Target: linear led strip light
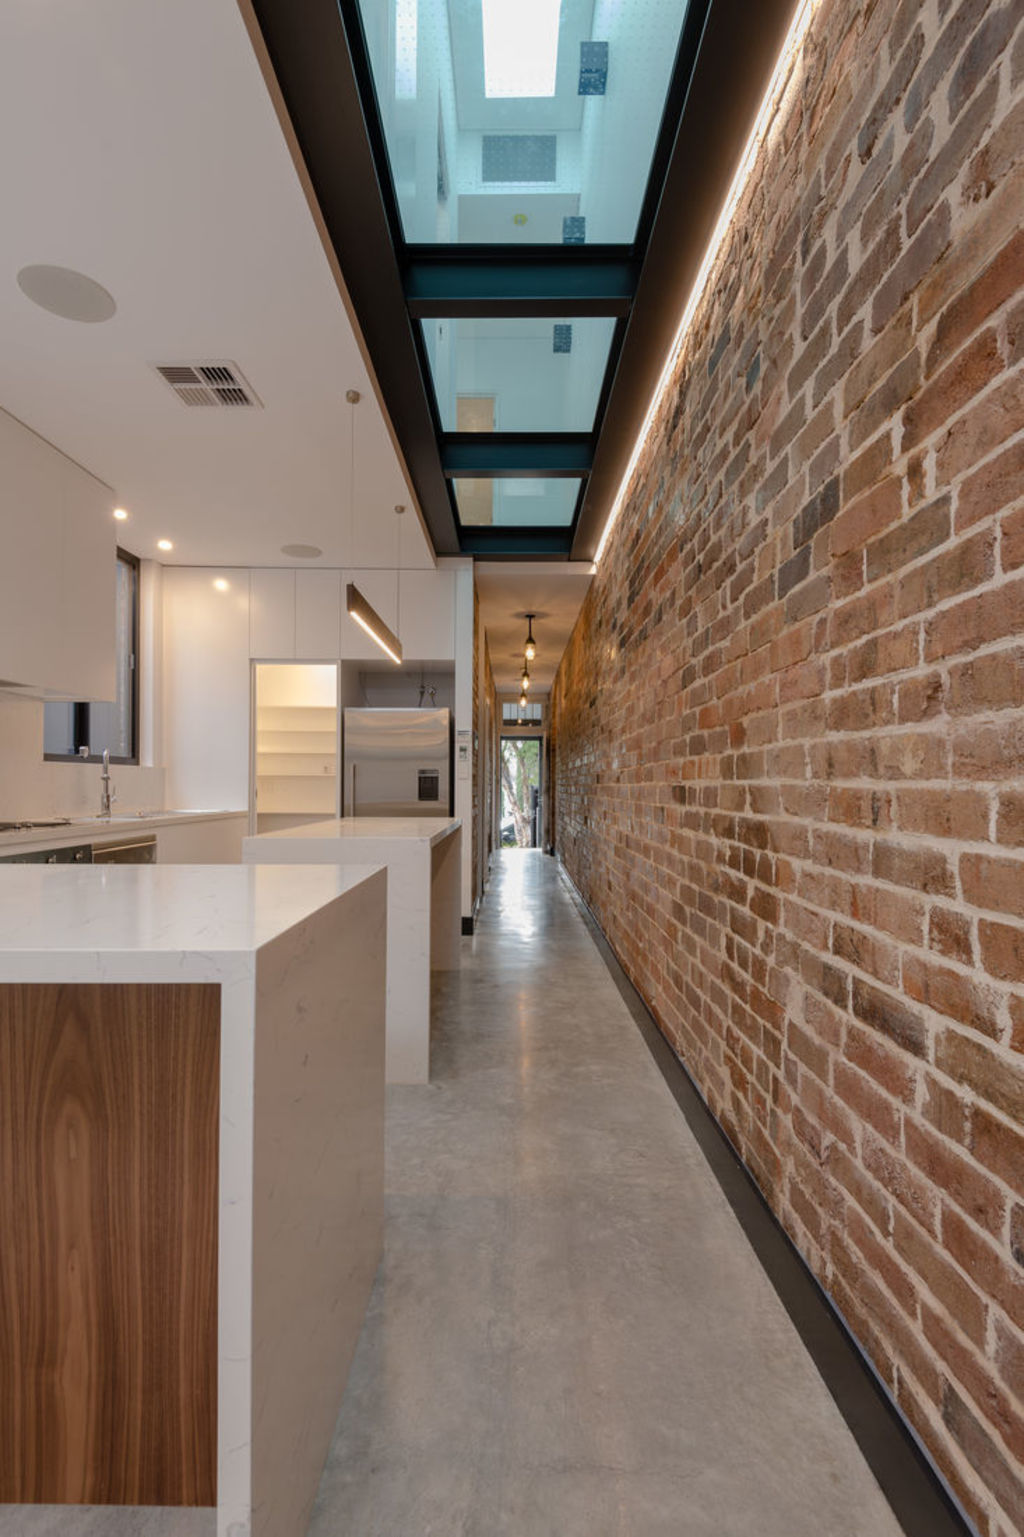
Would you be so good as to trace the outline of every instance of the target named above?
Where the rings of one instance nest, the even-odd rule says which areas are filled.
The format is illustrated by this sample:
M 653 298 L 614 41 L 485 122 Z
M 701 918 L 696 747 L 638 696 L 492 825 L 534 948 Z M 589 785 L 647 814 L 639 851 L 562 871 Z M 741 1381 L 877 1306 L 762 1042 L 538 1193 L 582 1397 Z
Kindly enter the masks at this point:
M 722 242 L 733 217 L 770 123 L 787 87 L 790 68 L 808 30 L 819 0 L 802 0 L 788 32 L 730 187 L 695 280 L 664 366 L 607 519 L 594 559 L 595 565 L 600 559 L 621 510 L 643 448 L 674 373 L 695 312 L 704 294 Z
M 346 605 L 348 613 L 383 651 L 397 664 L 401 664 L 403 657 L 402 647 L 400 641 L 383 621 L 354 584 L 347 583 Z

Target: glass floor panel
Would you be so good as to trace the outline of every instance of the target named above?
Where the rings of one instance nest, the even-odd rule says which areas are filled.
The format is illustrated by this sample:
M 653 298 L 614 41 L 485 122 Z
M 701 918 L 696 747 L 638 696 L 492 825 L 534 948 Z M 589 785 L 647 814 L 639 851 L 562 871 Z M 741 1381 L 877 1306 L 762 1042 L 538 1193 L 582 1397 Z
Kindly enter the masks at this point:
M 569 319 L 429 319 L 421 323 L 440 418 L 444 432 L 590 432 L 594 422 L 615 328 L 614 318 L 577 318 Z
M 567 527 L 571 525 L 581 484 L 581 478 L 500 477 L 491 479 L 457 479 L 453 481 L 460 521 L 464 526 L 527 527 Z
M 628 244 L 633 241 L 689 0 L 441 0 L 358 0 L 405 240 L 413 244 Z

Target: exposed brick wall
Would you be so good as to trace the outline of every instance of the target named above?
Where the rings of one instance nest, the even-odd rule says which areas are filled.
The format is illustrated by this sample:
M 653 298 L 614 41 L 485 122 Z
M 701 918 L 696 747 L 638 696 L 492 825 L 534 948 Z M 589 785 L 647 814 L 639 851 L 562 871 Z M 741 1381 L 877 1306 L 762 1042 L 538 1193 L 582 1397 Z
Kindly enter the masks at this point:
M 799 1247 L 838 1304 L 982 1534 L 1010 1537 L 1024 1505 L 1024 958 L 1024 234 L 1024 37 L 1019 0 L 823 0 L 755 168 L 557 679 L 553 710 L 558 850 L 628 970 Z

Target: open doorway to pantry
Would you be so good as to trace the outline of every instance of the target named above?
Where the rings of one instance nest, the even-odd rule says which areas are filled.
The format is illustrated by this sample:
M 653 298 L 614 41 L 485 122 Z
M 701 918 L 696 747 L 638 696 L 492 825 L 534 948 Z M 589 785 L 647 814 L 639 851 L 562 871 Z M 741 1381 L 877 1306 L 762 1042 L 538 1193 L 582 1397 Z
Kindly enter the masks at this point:
M 542 814 L 542 753 L 543 735 L 501 736 L 499 765 L 501 789 L 500 845 L 511 848 L 535 848 L 541 846 Z

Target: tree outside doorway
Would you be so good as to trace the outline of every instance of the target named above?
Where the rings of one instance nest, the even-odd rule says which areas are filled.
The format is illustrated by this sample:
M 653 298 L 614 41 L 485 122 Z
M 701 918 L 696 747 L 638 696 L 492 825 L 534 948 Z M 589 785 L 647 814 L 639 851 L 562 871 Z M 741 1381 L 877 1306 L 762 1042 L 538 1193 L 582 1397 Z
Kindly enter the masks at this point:
M 501 845 L 506 847 L 532 848 L 537 842 L 536 814 L 540 785 L 540 740 L 536 738 L 521 738 L 503 737 L 501 741 Z

